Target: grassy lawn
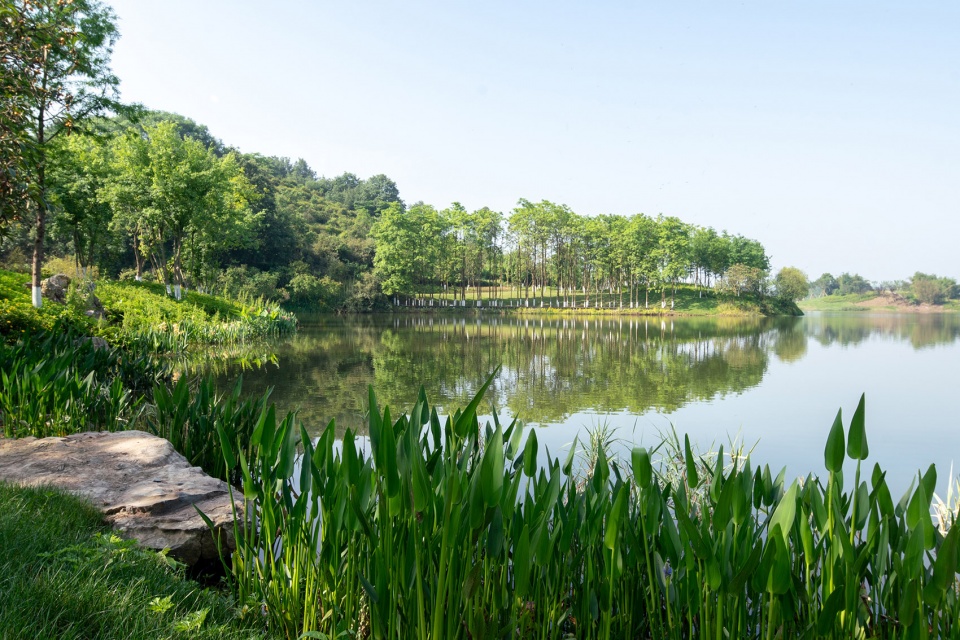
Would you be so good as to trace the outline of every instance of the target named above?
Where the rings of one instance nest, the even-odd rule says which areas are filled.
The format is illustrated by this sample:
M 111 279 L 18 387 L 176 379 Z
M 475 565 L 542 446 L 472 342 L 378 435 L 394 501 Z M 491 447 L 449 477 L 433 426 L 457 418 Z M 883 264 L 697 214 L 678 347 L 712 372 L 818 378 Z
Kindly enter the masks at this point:
M 0 637 L 5 639 L 174 638 L 264 638 L 263 631 L 239 625 L 232 600 L 223 592 L 205 588 L 185 577 L 182 566 L 159 553 L 139 549 L 131 542 L 119 539 L 103 526 L 99 511 L 81 499 L 50 489 L 26 489 L 0 483 Z
M 890 304 L 873 304 L 868 306 L 859 304 L 875 300 L 879 295 L 876 291 L 863 294 L 856 294 L 834 295 L 803 299 L 797 303 L 801 310 L 806 311 L 858 311 L 875 312 L 879 311 L 910 312 L 917 309 L 916 305 Z M 944 304 L 931 307 L 936 310 L 955 312 L 960 311 L 960 300 L 948 300 Z
M 804 311 L 866 311 L 871 309 L 864 307 L 856 306 L 858 303 L 870 300 L 877 297 L 876 292 L 871 292 L 864 294 L 833 295 L 814 298 L 805 298 L 797 303 L 800 308 Z

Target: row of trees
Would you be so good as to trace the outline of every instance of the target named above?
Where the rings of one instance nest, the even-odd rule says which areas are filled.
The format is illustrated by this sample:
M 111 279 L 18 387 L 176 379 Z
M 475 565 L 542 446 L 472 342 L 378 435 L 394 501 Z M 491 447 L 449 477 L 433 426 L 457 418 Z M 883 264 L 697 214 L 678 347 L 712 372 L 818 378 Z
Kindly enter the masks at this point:
M 686 223 L 675 217 L 603 215 L 592 217 L 578 215 L 568 207 L 547 201 L 534 202 L 522 199 L 508 217 L 484 207 L 471 213 L 458 203 L 442 211 L 420 202 L 406 210 L 400 206 L 389 207 L 373 227 L 376 273 L 386 294 L 411 295 L 438 288 L 456 292 L 461 299 L 466 298 L 468 287 L 479 300 L 483 285 L 497 291 L 508 286 L 523 298 L 544 298 L 549 290 L 565 303 L 578 293 L 589 298 L 605 292 L 617 295 L 621 303 L 639 304 L 641 290 L 645 307 L 649 304 L 649 291 L 659 292 L 664 306 L 668 292 L 672 299 L 678 284 L 686 280 L 701 290 L 714 286 L 736 292 L 759 291 L 769 270 L 769 259 L 759 241 Z

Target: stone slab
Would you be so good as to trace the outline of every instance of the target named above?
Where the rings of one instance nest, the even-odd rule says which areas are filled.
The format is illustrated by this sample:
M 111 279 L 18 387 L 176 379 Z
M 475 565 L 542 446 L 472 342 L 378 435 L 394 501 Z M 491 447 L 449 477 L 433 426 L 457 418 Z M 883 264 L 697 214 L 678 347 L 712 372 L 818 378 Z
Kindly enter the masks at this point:
M 143 546 L 155 549 L 169 549 L 171 556 L 189 565 L 218 561 L 219 557 L 214 535 L 196 511 L 195 506 L 212 520 L 227 550 L 233 550 L 232 513 L 227 483 L 206 475 L 199 467 L 193 467 L 165 439 L 139 431 L 87 432 L 66 437 L 9 439 L 0 439 L 0 480 L 27 486 L 54 486 L 87 498 L 104 513 L 105 520 L 123 536 L 136 539 Z M 242 509 L 242 494 L 235 492 L 238 497 L 237 508 Z

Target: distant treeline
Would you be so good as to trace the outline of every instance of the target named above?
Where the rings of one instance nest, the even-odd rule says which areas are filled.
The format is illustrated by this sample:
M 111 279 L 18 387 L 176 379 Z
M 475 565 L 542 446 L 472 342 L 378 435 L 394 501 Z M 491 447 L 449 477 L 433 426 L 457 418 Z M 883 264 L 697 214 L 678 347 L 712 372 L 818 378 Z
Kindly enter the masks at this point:
M 843 273 L 836 277 L 826 272 L 817 279 L 809 283 L 809 295 L 815 298 L 833 295 L 864 294 L 872 292 L 887 292 L 899 295 L 913 302 L 929 304 L 942 304 L 948 300 L 960 298 L 960 290 L 955 279 L 917 272 L 911 278 L 904 280 L 883 281 L 872 283 L 858 274 Z

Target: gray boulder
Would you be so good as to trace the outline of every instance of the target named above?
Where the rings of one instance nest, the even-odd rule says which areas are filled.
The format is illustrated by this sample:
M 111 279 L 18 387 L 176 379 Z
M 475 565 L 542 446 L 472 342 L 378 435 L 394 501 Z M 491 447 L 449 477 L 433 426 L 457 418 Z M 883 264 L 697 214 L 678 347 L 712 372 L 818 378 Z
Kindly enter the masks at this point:
M 105 309 L 99 298 L 91 292 L 88 296 L 86 306 L 88 307 L 84 312 L 87 317 L 91 317 L 102 321 L 105 317 Z
M 70 277 L 64 274 L 57 274 L 41 281 L 41 296 L 59 304 L 65 304 L 67 292 L 71 281 Z
M 59 438 L 0 439 L 0 480 L 27 486 L 54 486 L 87 498 L 104 513 L 105 520 L 124 537 L 136 539 L 142 546 L 158 550 L 169 549 L 171 556 L 189 565 L 219 561 L 216 539 L 221 539 L 225 554 L 233 550 L 232 513 L 227 484 L 207 475 L 200 469 L 192 466 L 164 439 L 140 431 L 90 432 Z M 198 514 L 198 508 L 216 525 L 213 533 Z M 236 491 L 238 513 L 242 508 L 242 495 Z

